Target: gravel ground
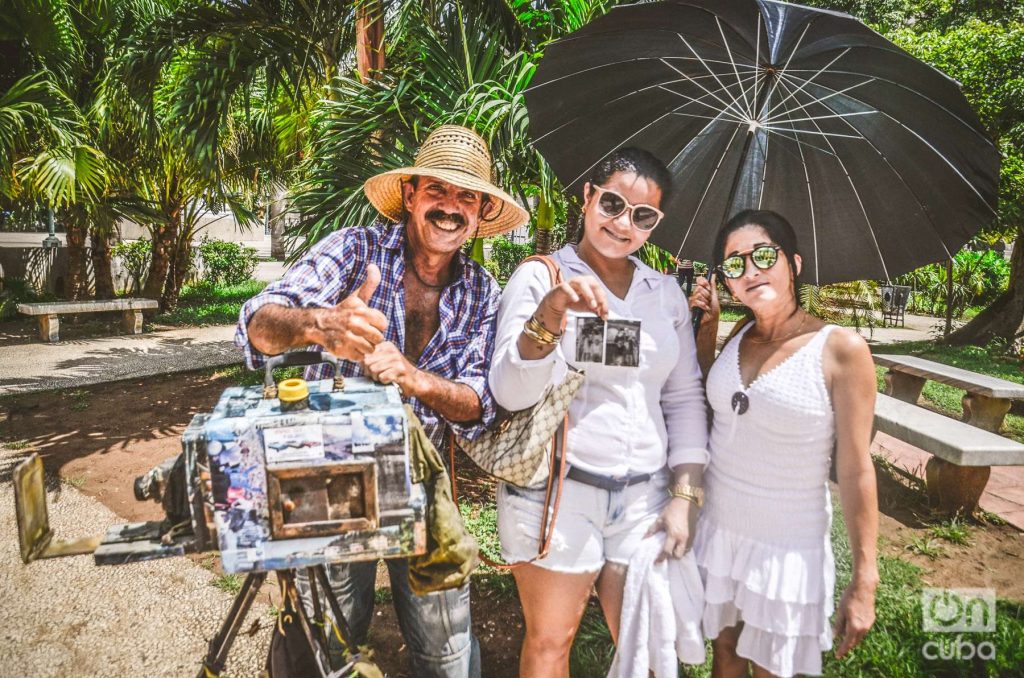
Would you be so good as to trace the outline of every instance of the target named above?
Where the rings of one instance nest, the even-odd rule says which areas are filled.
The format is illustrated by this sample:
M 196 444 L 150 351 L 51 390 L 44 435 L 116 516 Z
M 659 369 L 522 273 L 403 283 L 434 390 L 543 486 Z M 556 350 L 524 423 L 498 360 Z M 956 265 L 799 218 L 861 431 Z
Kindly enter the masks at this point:
M 25 451 L 16 452 L 0 447 L 0 575 L 0 676 L 110 676 L 114 675 L 189 676 L 196 674 L 209 643 L 229 609 L 233 596 L 210 585 L 215 575 L 184 557 L 118 566 L 97 567 L 88 555 L 36 561 L 26 566 L 20 560 L 10 473 Z M 124 521 L 93 499 L 66 485 L 49 492 L 50 524 L 59 539 L 70 539 L 104 533 L 108 526 Z M 256 676 L 263 665 L 272 622 L 266 602 L 256 601 L 229 656 L 226 676 Z M 245 634 L 255 620 L 260 620 L 260 629 L 253 637 Z

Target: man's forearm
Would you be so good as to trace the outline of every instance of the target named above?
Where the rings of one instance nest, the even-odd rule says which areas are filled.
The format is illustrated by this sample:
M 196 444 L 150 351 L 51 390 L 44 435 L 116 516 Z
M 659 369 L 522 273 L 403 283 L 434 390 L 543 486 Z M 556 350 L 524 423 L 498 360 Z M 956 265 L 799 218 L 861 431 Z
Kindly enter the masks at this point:
M 473 422 L 482 418 L 483 410 L 479 396 L 472 388 L 465 384 L 451 381 L 425 370 L 418 370 L 416 391 L 406 395 L 413 395 L 426 405 L 438 413 L 442 418 L 452 422 L 463 423 Z
M 310 339 L 310 328 L 315 326 L 315 319 L 313 315 L 318 309 L 306 309 L 273 304 L 269 304 L 260 308 L 251 319 L 248 326 L 248 334 L 251 346 L 265 355 L 277 355 L 291 349 L 303 348 L 315 342 Z

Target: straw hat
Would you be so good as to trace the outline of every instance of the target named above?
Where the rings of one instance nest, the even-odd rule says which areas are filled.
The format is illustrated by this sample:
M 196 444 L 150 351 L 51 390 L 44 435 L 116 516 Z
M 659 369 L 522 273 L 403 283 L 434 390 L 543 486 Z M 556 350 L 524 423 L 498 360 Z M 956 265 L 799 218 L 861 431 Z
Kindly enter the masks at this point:
M 489 237 L 515 229 L 529 221 L 529 213 L 510 196 L 492 183 L 492 161 L 486 142 L 473 131 L 461 126 L 442 125 L 429 134 L 418 151 L 414 165 L 385 172 L 370 178 L 364 184 L 364 192 L 372 204 L 386 217 L 397 222 L 403 217 L 402 183 L 412 176 L 431 176 L 464 188 L 489 194 L 497 203 L 487 219 L 481 219 L 477 237 Z

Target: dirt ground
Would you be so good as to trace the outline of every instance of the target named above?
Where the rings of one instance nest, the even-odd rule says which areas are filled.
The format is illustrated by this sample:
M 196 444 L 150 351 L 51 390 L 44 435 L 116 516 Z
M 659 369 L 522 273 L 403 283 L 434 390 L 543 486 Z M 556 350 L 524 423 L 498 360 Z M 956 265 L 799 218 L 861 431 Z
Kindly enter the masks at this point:
M 132 480 L 159 462 L 180 452 L 180 436 L 194 414 L 211 410 L 222 390 L 234 383 L 225 373 L 192 373 L 102 384 L 69 391 L 38 393 L 0 398 L 0 440 L 17 445 L 30 446 L 42 454 L 48 473 L 96 498 L 127 522 L 162 518 L 158 504 L 136 502 L 132 490 Z M 882 552 L 906 558 L 925 568 L 925 581 L 932 586 L 995 588 L 1003 598 L 1024 601 L 1024 535 L 1006 524 L 972 523 L 970 544 L 961 547 L 939 541 L 936 558 L 910 552 L 908 545 L 932 538 L 927 510 L 918 494 L 907 493 L 898 483 L 884 477 L 880 480 Z M 523 621 L 516 597 L 484 580 L 474 580 L 473 619 L 488 677 L 516 676 Z M 379 665 L 389 676 L 405 676 L 406 653 L 391 604 L 378 604 L 370 636 Z M 490 484 L 472 470 L 468 460 L 459 470 L 460 495 L 483 501 L 491 496 Z M 195 557 L 206 567 L 217 561 L 208 555 Z M 259 595 L 273 595 L 273 585 Z M 377 583 L 386 587 L 386 577 Z

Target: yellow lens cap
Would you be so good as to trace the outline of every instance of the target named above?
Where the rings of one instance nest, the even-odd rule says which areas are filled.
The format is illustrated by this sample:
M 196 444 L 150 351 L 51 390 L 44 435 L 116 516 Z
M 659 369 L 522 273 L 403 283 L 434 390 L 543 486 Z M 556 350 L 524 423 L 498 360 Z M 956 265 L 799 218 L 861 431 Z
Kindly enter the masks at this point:
M 283 402 L 296 402 L 308 397 L 309 393 L 307 383 L 304 379 L 298 378 L 294 378 L 281 381 L 278 385 L 278 397 Z

